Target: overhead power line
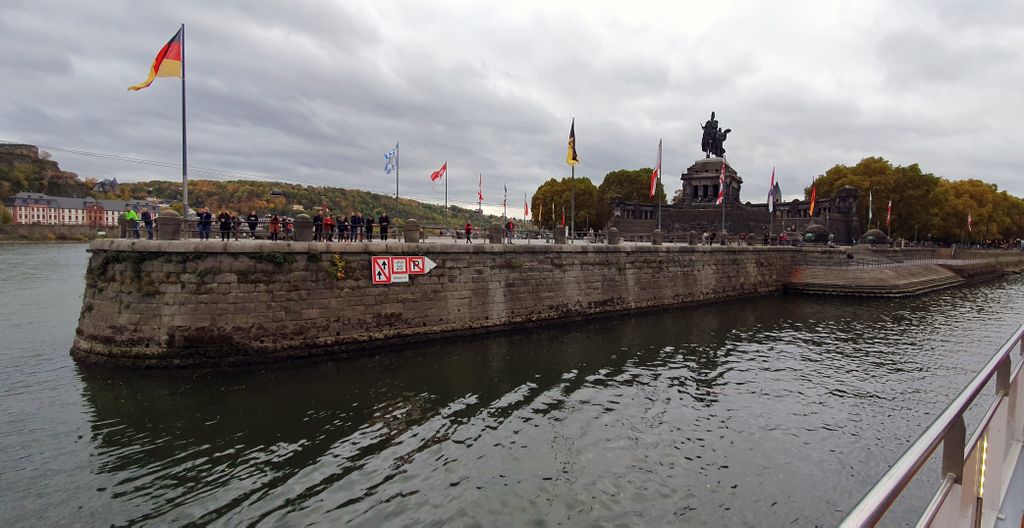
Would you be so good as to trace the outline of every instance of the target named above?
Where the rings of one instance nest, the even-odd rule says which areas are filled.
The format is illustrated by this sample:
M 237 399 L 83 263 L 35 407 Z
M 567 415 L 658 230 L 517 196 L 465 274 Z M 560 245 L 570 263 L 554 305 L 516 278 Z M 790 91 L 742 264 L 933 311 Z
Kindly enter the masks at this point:
M 125 156 L 50 145 L 38 145 L 38 148 L 43 149 L 109 160 L 164 168 L 181 169 L 181 163 L 170 162 Z M 265 175 L 220 169 L 200 167 L 189 165 L 189 170 L 206 174 L 255 179 L 273 183 L 281 183 L 299 185 L 310 185 L 306 183 L 273 178 Z M 462 206 L 478 206 L 478 201 L 448 199 L 449 203 Z M 437 198 L 418 195 L 405 195 L 401 197 L 429 203 Z M 368 192 L 385 196 L 394 197 L 393 193 L 371 189 L 346 189 Z M 483 206 L 502 207 L 503 202 L 482 202 Z M 22 143 L 8 140 L 0 140 L 1 144 L 20 144 Z

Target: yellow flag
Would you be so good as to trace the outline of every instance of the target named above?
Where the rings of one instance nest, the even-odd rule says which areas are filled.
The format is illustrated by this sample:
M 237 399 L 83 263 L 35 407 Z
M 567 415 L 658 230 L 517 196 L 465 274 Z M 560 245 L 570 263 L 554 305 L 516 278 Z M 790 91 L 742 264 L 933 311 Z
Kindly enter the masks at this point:
M 574 119 L 573 119 L 568 140 L 568 145 L 567 156 L 566 161 L 568 165 L 573 166 L 578 164 L 579 162 L 575 146 Z

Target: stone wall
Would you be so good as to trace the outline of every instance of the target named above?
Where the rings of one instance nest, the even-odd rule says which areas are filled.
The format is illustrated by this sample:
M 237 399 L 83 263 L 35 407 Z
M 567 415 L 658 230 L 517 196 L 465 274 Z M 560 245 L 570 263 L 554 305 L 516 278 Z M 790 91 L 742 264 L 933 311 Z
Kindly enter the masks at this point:
M 505 328 L 521 329 L 530 324 L 779 291 L 803 255 L 814 254 L 817 260 L 846 260 L 842 250 L 777 247 L 721 247 L 569 245 L 355 244 L 244 241 L 231 242 L 98 240 L 92 243 L 83 306 L 72 353 L 79 360 L 149 366 L 247 363 L 281 358 L 362 351 L 377 346 Z M 370 256 L 375 255 L 427 255 L 438 267 L 401 285 L 371 286 Z M 337 279 L 335 256 L 344 262 L 344 278 Z

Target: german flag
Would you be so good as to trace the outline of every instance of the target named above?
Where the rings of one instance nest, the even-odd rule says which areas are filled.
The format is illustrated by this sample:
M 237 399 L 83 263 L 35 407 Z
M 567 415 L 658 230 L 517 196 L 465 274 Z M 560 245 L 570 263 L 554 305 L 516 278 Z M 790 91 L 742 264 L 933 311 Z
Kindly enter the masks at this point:
M 575 146 L 574 119 L 572 121 L 568 142 L 568 146 L 567 155 L 566 161 L 568 165 L 573 166 L 579 163 L 578 157 Z
M 148 87 L 154 81 L 156 77 L 182 77 L 183 46 L 182 45 L 182 28 L 176 33 L 158 53 L 152 65 L 147 80 L 139 84 L 129 87 L 128 90 L 135 91 Z

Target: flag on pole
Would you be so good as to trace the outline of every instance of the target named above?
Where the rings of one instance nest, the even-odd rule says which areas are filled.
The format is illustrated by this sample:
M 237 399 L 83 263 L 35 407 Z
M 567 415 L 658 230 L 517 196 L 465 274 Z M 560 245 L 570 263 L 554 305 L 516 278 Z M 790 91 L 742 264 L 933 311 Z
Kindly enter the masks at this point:
M 973 220 L 971 215 L 969 212 L 967 218 L 967 223 L 968 231 L 972 231 Z
M 767 200 L 768 204 L 768 210 L 770 213 L 774 211 L 775 191 L 775 167 L 773 167 L 771 175 L 770 185 Z
M 662 156 L 662 140 L 659 140 L 658 154 L 657 159 L 656 166 L 652 173 L 650 185 L 650 192 L 649 197 L 652 198 L 655 196 L 656 192 L 657 181 L 659 177 L 661 172 Z
M 888 227 L 891 223 L 892 202 L 891 199 L 888 201 L 887 210 L 886 224 Z
M 447 168 L 447 162 L 445 162 L 440 169 L 431 173 L 430 177 L 431 181 L 436 181 L 446 176 Z
M 397 169 L 397 152 L 398 146 L 396 143 L 396 147 L 390 151 L 384 154 L 384 158 L 386 163 L 384 169 L 386 174 L 390 174 L 392 172 Z
M 573 166 L 579 163 L 575 145 L 574 117 L 572 121 L 568 142 L 568 146 L 567 155 L 566 161 L 568 165 Z
M 156 77 L 182 77 L 182 29 L 180 29 L 161 49 L 156 56 L 151 67 L 148 77 L 144 82 L 129 87 L 128 90 L 135 91 L 148 87 L 154 81 Z
M 563 226 L 563 228 L 566 224 L 565 217 L 565 209 L 563 205 L 562 210 L 561 226 Z
M 478 201 L 482 202 L 484 198 L 482 192 L 482 174 L 481 172 L 479 178 L 478 197 Z
M 720 186 L 719 191 L 716 202 L 716 205 L 719 205 L 723 204 L 724 200 L 725 176 L 726 172 L 726 165 L 724 157 L 723 158 L 720 173 Z
M 543 220 L 543 201 L 539 202 L 539 207 L 538 214 L 536 215 L 538 226 Z
M 525 192 L 524 194 L 524 221 L 526 220 L 529 215 L 529 205 L 527 201 L 527 197 Z
M 868 217 L 868 221 L 869 227 L 872 220 L 873 214 L 872 192 L 873 191 L 869 190 L 869 198 Z
M 809 213 L 808 217 L 813 217 L 815 208 L 816 200 L 816 186 L 812 184 L 812 191 L 810 203 Z
M 507 184 L 503 184 L 504 190 L 503 207 L 507 207 Z

